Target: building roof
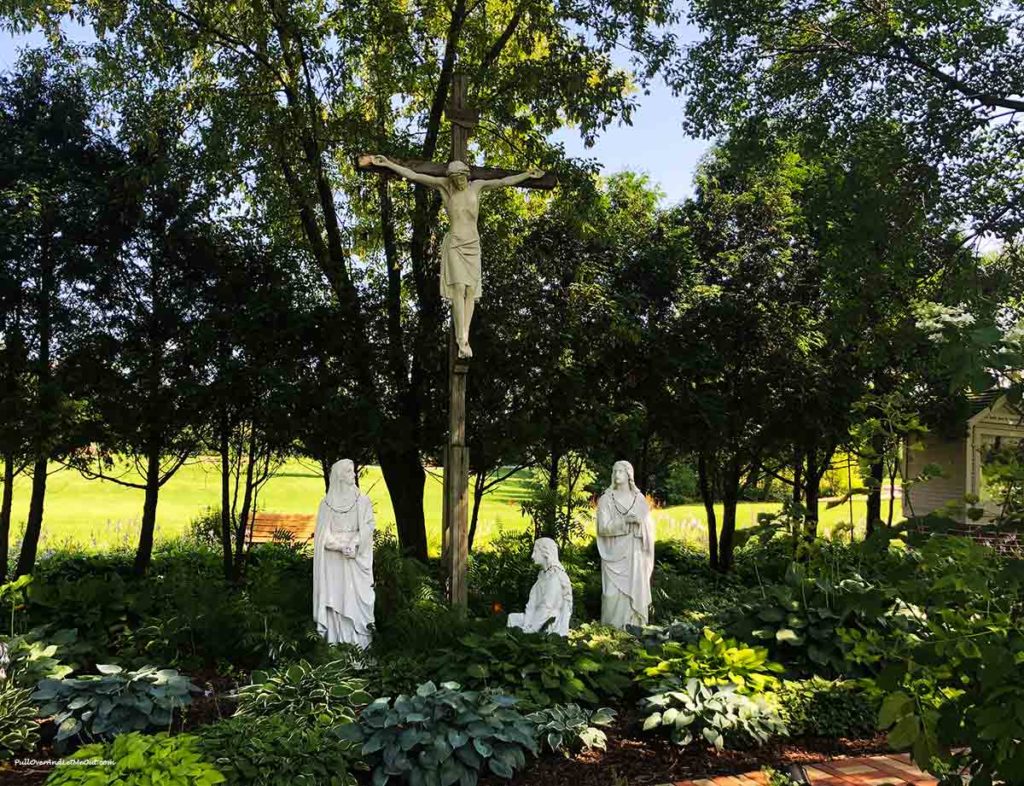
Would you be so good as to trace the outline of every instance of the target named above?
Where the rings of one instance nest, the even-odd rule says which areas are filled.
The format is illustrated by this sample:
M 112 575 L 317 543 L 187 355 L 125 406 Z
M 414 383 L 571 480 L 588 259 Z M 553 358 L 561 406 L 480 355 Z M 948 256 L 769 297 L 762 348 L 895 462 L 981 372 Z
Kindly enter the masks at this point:
M 968 418 L 975 416 L 996 403 L 999 399 L 1007 393 L 1006 389 L 996 388 L 979 393 L 971 393 L 967 394 L 968 409 Z

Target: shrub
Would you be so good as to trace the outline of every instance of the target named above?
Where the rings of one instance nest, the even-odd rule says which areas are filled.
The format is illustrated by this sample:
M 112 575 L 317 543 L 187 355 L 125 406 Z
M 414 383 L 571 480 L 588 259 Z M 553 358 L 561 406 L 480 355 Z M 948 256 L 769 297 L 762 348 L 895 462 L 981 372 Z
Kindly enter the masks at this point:
M 8 680 L 0 680 L 0 761 L 6 761 L 17 753 L 34 750 L 39 741 L 36 707 L 31 700 L 31 691 L 17 686 Z
M 909 749 L 916 763 L 948 783 L 958 783 L 966 776 L 972 784 L 1019 783 L 1024 767 L 1024 671 L 1021 667 L 1024 637 L 1024 562 L 1001 559 L 991 550 L 963 538 L 931 536 L 917 553 L 918 568 L 901 579 L 895 589 L 899 596 L 920 609 L 921 629 L 896 628 L 889 631 L 844 632 L 853 657 L 877 670 L 876 684 L 887 693 L 879 713 L 879 726 L 890 729 L 888 741 L 896 749 Z
M 898 599 L 892 589 L 870 583 L 856 575 L 836 580 L 828 578 L 809 578 L 802 566 L 791 564 L 784 584 L 766 587 L 763 599 L 745 606 L 740 617 L 729 631 L 741 639 L 762 642 L 768 649 L 772 657 L 806 674 L 824 673 L 834 677 L 855 672 L 856 668 L 848 659 L 838 629 L 885 632 L 900 627 L 914 624 L 913 616 Z
M 199 732 L 199 749 L 221 772 L 230 786 L 353 786 L 357 783 L 351 771 L 358 754 L 353 744 L 338 740 L 332 727 L 298 722 L 291 716 L 272 715 L 260 718 L 234 717 L 203 727 Z
M 439 688 L 431 681 L 420 686 L 412 696 L 400 695 L 392 702 L 386 698 L 377 699 L 363 711 L 357 723 L 340 727 L 338 732 L 342 739 L 352 740 L 362 744 L 361 752 L 373 769 L 373 783 L 382 786 L 394 777 L 412 785 L 440 783 L 474 786 L 485 769 L 502 778 L 511 778 L 515 770 L 525 767 L 526 752 L 537 753 L 533 726 L 514 707 L 516 699 L 484 691 L 462 691 L 458 683 L 445 683 Z
M 260 717 L 268 715 L 290 715 L 301 722 L 327 725 L 354 720 L 356 708 L 368 703 L 372 698 L 365 690 L 365 682 L 353 676 L 351 664 L 343 661 L 334 661 L 315 667 L 304 660 L 271 673 L 255 672 L 252 676 L 252 684 L 240 688 L 237 693 L 239 703 L 235 715 L 245 717 Z
M 33 689 L 39 681 L 46 678 L 61 679 L 72 672 L 72 667 L 60 661 L 56 656 L 63 646 L 74 642 L 76 635 L 75 630 L 62 630 L 48 637 L 43 627 L 18 636 L 8 637 L 0 637 L 0 650 L 7 654 L 0 658 L 0 680 L 6 670 L 6 676 L 19 686 Z
M 639 680 L 647 690 L 662 690 L 662 686 L 676 684 L 682 679 L 695 678 L 709 686 L 721 686 L 733 684 L 740 693 L 761 693 L 774 687 L 779 681 L 774 675 L 783 671 L 782 666 L 769 660 L 767 648 L 746 646 L 732 639 L 727 639 L 706 627 L 695 643 L 685 644 L 669 641 L 644 657 L 643 662 L 647 664 Z
M 454 681 L 473 689 L 493 689 L 513 693 L 527 707 L 531 709 L 577 701 L 593 705 L 600 703 L 604 697 L 621 696 L 630 683 L 631 671 L 627 663 L 585 645 L 575 644 L 556 634 L 535 633 L 530 634 L 514 629 L 503 629 L 488 636 L 472 634 L 462 637 L 457 648 L 441 651 L 428 661 L 428 672 L 444 681 Z
M 711 687 L 705 685 L 695 678 L 691 678 L 678 690 L 670 690 L 649 696 L 642 701 L 642 709 L 648 713 L 643 725 L 643 731 L 667 729 L 676 744 L 686 745 L 701 737 L 721 751 L 726 745 L 743 747 L 753 744 L 763 744 L 775 736 L 784 736 L 787 732 L 785 724 L 774 708 L 761 696 L 749 697 L 738 692 L 735 685 Z
M 527 716 L 527 720 L 535 725 L 538 739 L 554 752 L 562 752 L 566 756 L 581 749 L 606 749 L 606 734 L 597 726 L 608 726 L 613 722 L 616 714 L 614 710 L 607 708 L 591 711 L 570 703 L 540 710 Z
M 209 762 L 204 759 L 198 750 L 196 737 L 189 735 L 169 736 L 165 733 L 150 735 L 132 733 L 119 735 L 109 742 L 85 745 L 68 758 L 73 761 L 94 760 L 114 761 L 113 765 L 79 766 L 62 766 L 55 769 L 45 782 L 51 786 L 97 786 L 101 784 L 117 784 L 121 786 L 152 786 L 156 784 L 173 784 L 177 786 L 212 786 L 225 780 L 224 776 Z
M 40 709 L 41 716 L 52 716 L 58 727 L 56 742 L 61 743 L 79 733 L 88 738 L 171 726 L 174 709 L 179 709 L 191 703 L 191 693 L 200 690 L 174 669 L 157 669 L 152 666 L 128 673 L 116 665 L 98 665 L 99 674 L 59 680 L 47 679 L 41 681 L 32 698 L 43 703 Z
M 873 734 L 876 730 L 876 720 L 879 703 L 862 687 L 854 682 L 830 681 L 817 677 L 802 681 L 786 681 L 777 691 L 780 712 L 792 736 L 816 736 L 836 738 L 859 738 Z

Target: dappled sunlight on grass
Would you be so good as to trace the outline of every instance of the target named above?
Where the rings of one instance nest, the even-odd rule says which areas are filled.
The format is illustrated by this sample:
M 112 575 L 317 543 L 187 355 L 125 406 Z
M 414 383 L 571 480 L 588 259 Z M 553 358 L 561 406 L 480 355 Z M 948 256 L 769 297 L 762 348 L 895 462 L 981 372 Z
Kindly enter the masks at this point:
M 133 547 L 137 544 L 144 492 L 105 481 L 87 480 L 76 472 L 54 467 L 48 483 L 41 551 L 67 545 L 89 550 Z M 218 505 L 220 496 L 218 463 L 212 460 L 198 460 L 182 468 L 160 493 L 156 539 L 175 537 L 187 531 L 189 523 L 207 509 Z M 264 512 L 314 515 L 325 488 L 318 468 L 312 462 L 293 460 L 287 462 L 267 485 L 259 501 Z M 529 494 L 530 473 L 525 471 L 511 477 L 482 498 L 476 542 L 481 547 L 505 531 L 521 532 L 532 526 L 519 507 Z M 707 546 L 706 517 L 702 504 L 687 504 L 654 510 L 658 540 L 681 540 L 703 549 Z M 441 534 L 442 480 L 440 470 L 430 469 L 426 478 L 424 506 L 431 553 L 440 552 Z M 372 466 L 363 468 L 359 485 L 372 499 L 379 528 L 394 529 L 394 515 L 380 468 Z M 19 542 L 29 502 L 30 479 L 23 477 L 15 482 L 14 539 Z M 737 524 L 740 529 L 756 525 L 759 512 L 776 512 L 782 507 L 777 503 L 740 503 Z M 850 517 L 850 507 L 845 504 L 829 510 L 823 503 L 821 514 L 822 535 Z M 853 516 L 862 532 L 865 515 L 865 500 L 859 499 L 853 502 Z

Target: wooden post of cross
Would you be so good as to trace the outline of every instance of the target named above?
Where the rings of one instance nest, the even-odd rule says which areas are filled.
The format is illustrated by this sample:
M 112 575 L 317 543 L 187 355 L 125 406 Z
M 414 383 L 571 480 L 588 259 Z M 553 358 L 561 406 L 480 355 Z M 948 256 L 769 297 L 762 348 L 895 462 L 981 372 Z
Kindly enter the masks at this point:
M 466 442 L 466 393 L 470 360 L 459 355 L 453 326 L 449 333 L 449 433 L 444 452 L 444 478 L 442 556 L 447 575 L 447 596 L 452 606 L 465 608 L 468 602 L 467 573 L 468 566 L 469 452 Z M 467 78 L 462 72 L 453 75 L 452 92 L 446 108 L 446 115 L 451 125 L 450 161 L 461 161 L 468 165 L 468 141 L 473 128 L 477 125 L 479 114 L 468 103 Z M 440 178 L 447 177 L 447 165 L 428 161 L 390 159 L 393 163 L 412 171 L 404 174 L 409 177 L 417 174 Z M 499 180 L 519 174 L 509 170 L 470 166 L 469 180 Z M 400 176 L 390 168 L 375 163 L 372 153 L 358 156 L 357 168 L 390 177 Z M 516 184 L 520 187 L 551 190 L 558 182 L 551 173 Z

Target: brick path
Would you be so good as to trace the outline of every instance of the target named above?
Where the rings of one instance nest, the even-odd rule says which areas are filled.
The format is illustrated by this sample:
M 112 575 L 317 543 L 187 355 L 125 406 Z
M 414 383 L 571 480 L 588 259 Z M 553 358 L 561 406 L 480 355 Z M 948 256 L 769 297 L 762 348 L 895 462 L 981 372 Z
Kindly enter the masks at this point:
M 907 754 L 892 754 L 859 758 L 838 759 L 803 766 L 813 786 L 883 786 L 883 784 L 925 786 L 936 786 L 936 780 L 913 765 Z M 737 776 L 727 776 L 666 784 L 660 786 L 764 786 L 766 781 L 764 774 L 757 771 Z M 780 765 L 775 768 L 784 771 L 786 766 Z

